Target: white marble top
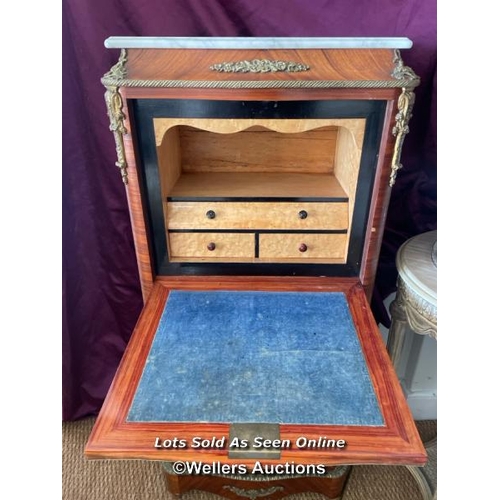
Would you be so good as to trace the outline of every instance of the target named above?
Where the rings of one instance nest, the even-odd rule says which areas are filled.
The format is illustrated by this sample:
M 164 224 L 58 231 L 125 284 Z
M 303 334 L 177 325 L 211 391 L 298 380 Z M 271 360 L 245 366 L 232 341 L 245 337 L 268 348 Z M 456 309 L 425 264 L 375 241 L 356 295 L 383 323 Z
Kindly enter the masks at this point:
M 218 37 L 123 37 L 117 36 L 107 38 L 104 43 L 105 47 L 117 49 L 166 49 L 170 48 L 189 49 L 338 49 L 359 48 L 374 49 L 378 48 L 385 49 L 410 49 L 413 44 L 410 39 L 402 37 L 385 38 L 373 37 L 348 37 L 344 38 L 312 37 Z
M 430 231 L 414 237 L 410 239 L 402 245 L 397 254 L 396 263 L 398 271 L 400 277 L 410 289 L 430 304 L 437 307 L 437 231 Z

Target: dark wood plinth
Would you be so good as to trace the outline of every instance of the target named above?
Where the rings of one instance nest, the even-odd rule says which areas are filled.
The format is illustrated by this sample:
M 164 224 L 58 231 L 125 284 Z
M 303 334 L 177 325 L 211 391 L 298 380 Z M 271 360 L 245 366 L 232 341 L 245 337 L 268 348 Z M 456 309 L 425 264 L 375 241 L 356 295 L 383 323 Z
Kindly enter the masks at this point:
M 351 467 L 343 466 L 328 468 L 323 476 L 301 475 L 274 475 L 270 476 L 234 475 L 221 476 L 217 475 L 176 475 L 173 471 L 169 462 L 164 465 L 168 491 L 178 497 L 191 490 L 199 490 L 209 492 L 233 500 L 240 500 L 245 497 L 254 500 L 261 498 L 267 500 L 278 500 L 289 495 L 308 492 L 322 494 L 332 499 L 341 499 Z

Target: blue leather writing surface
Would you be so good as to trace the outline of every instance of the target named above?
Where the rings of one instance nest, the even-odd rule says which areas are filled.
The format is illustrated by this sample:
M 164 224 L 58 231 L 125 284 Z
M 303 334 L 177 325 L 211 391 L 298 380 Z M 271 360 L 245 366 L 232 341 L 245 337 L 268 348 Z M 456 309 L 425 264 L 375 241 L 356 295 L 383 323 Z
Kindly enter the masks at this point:
M 170 293 L 128 415 L 127 421 L 243 423 L 242 422 L 379 426 L 384 424 L 344 293 L 337 292 L 284 292 L 184 291 L 175 290 Z

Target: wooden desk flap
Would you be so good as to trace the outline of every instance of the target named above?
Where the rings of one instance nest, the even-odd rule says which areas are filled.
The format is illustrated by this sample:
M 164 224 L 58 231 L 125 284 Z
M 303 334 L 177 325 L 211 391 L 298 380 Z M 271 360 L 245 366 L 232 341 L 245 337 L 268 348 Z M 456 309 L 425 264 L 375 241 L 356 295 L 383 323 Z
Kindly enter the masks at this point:
M 395 373 L 370 310 L 362 287 L 356 279 L 273 277 L 180 277 L 158 279 L 136 327 L 84 452 L 88 458 L 146 459 L 167 461 L 184 460 L 234 462 L 229 456 L 229 430 L 232 423 L 256 422 L 278 424 L 283 445 L 279 459 L 262 459 L 261 463 L 346 464 L 425 464 L 426 455 Z M 244 387 L 246 378 L 259 381 L 254 392 L 247 387 L 248 398 L 230 389 L 231 383 Z M 257 336 L 254 325 L 263 320 L 268 321 Z M 302 315 L 297 312 L 297 300 L 306 305 Z M 339 441 L 345 444 L 338 447 L 325 444 Z M 252 459 L 243 458 L 238 462 L 252 464 Z M 215 324 L 219 325 L 217 334 L 209 330 Z M 215 445 L 197 446 L 204 440 Z M 205 305 L 207 301 L 218 306 L 213 309 Z M 235 301 L 240 301 L 245 310 L 240 310 Z M 200 403 L 207 394 L 211 400 Z M 318 445 L 303 445 L 310 440 Z M 305 328 L 295 327 L 301 321 Z

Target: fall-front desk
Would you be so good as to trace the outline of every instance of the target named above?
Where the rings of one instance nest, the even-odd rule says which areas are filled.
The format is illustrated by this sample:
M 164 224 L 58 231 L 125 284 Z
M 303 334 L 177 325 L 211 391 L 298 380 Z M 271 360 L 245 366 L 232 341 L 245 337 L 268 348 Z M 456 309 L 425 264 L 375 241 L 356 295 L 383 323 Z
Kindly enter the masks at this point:
M 318 491 L 333 498 L 340 497 L 350 464 L 425 464 L 426 455 L 367 301 L 372 289 L 390 191 L 400 165 L 399 158 L 418 78 L 404 65 L 397 49 L 412 46 L 407 39 L 112 39 L 106 45 L 122 49 L 120 60 L 103 78 L 122 179 L 126 186 L 145 305 L 84 452 L 90 458 L 158 460 L 164 462 L 170 491 L 178 494 L 191 489 L 202 489 L 232 498 L 277 498 L 302 491 Z

